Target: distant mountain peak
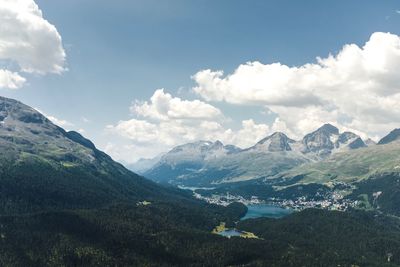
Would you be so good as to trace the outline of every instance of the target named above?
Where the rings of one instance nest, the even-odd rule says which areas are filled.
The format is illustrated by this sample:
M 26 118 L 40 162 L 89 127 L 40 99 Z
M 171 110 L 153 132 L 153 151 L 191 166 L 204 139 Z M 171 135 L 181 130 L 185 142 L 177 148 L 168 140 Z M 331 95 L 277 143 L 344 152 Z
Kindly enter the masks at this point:
M 335 147 L 337 148 L 341 148 L 342 144 L 343 145 L 347 146 L 347 148 L 352 149 L 356 149 L 367 146 L 363 140 L 357 135 L 354 133 L 346 131 L 346 132 L 340 134 L 336 142 L 335 143 Z
M 396 141 L 400 140 L 400 128 L 399 128 L 392 130 L 389 134 L 382 138 L 378 143 L 378 145 L 387 144 Z
M 218 146 L 223 146 L 223 143 L 220 141 L 218 140 L 214 142 L 213 145 Z
M 316 131 L 323 132 L 330 134 L 338 135 L 339 133 L 339 129 L 331 124 L 330 123 L 326 123 L 316 130 Z
M 188 143 L 175 147 L 161 157 L 160 161 L 171 165 L 175 165 L 181 162 L 191 162 L 197 165 L 203 164 L 203 161 L 209 159 L 222 156 L 228 154 L 234 153 L 242 150 L 232 145 L 225 146 L 222 142 L 218 140 L 214 142 L 201 140 L 196 142 Z
M 331 124 L 327 123 L 322 126 L 315 131 L 311 133 L 306 135 L 303 139 L 303 153 L 314 153 L 321 157 L 325 157 L 329 155 L 335 151 L 340 151 L 350 149 L 356 149 L 367 146 L 364 142 L 359 136 L 354 133 L 347 131 L 340 134 L 339 129 Z
M 281 132 L 276 132 L 272 134 L 261 140 L 254 146 L 249 149 L 252 150 L 256 150 L 266 152 L 292 151 L 290 144 L 295 142 L 295 141 L 287 137 L 287 135 Z
M 264 143 L 269 140 L 286 140 L 290 142 L 294 142 L 294 140 L 290 139 L 287 135 L 282 132 L 275 132 L 270 135 L 264 138 L 257 143 L 261 144 Z

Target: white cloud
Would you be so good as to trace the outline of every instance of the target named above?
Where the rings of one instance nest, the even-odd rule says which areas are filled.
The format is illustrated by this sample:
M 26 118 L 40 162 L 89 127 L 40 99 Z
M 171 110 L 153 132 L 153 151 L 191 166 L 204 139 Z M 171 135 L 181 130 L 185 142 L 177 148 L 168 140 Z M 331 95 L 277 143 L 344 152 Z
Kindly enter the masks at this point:
M 142 157 L 153 157 L 178 145 L 199 140 L 207 140 L 214 141 L 219 140 L 226 144 L 233 144 L 243 148 L 251 146 L 257 141 L 267 136 L 270 132 L 268 125 L 262 124 L 256 124 L 252 119 L 243 121 L 240 129 L 234 130 L 225 127 L 217 121 L 186 121 L 174 120 L 158 122 L 153 123 L 143 120 L 130 119 L 125 121 L 120 121 L 115 125 L 109 125 L 106 127 L 108 134 L 119 136 L 127 139 L 131 142 L 114 142 L 107 147 L 108 153 L 116 159 L 131 163 Z
M 159 132 L 157 125 L 148 122 L 143 120 L 132 119 L 125 121 L 119 121 L 115 126 L 111 125 L 107 125 L 107 129 L 114 131 L 118 133 L 122 136 L 135 141 L 139 143 L 147 143 L 152 142 L 158 139 Z
M 26 82 L 26 79 L 18 74 L 19 73 L 9 71 L 7 70 L 0 69 L 0 88 L 18 89 L 18 88 L 22 87 L 25 82 Z
M 117 142 L 114 137 L 114 142 L 107 147 L 109 153 L 115 158 L 127 162 L 131 162 L 138 159 L 138 157 L 151 157 L 166 151 L 179 144 L 201 140 L 209 140 L 214 141 L 219 140 L 227 144 L 234 144 L 244 148 L 254 144 L 256 140 L 263 138 L 269 133 L 269 127 L 264 124 L 256 124 L 252 119 L 243 121 L 240 129 L 234 130 L 224 125 L 227 121 L 220 110 L 213 106 L 205 103 L 199 100 L 184 100 L 170 95 L 162 90 L 156 90 L 149 102 L 144 102 L 140 103 L 136 101 L 130 109 L 138 118 L 134 118 L 120 121 L 114 125 L 109 125 L 106 127 L 108 134 L 124 138 L 130 142 Z
M 227 127 L 229 120 L 225 118 L 221 111 L 209 103 L 198 100 L 191 101 L 172 96 L 161 89 L 156 91 L 149 101 L 141 102 L 136 101 L 130 109 L 135 118 L 107 126 L 108 132 L 125 140 L 110 149 L 112 155 L 116 155 L 126 162 L 131 162 L 141 156 L 150 157 L 166 151 L 175 145 L 198 140 L 220 140 L 227 144 L 234 144 L 244 148 L 252 145 L 272 132 L 281 131 L 296 139 L 302 138 L 304 134 L 311 132 L 325 123 L 337 124 L 341 131 L 352 131 L 364 137 L 381 137 L 391 130 L 400 126 L 400 76 L 397 72 L 400 68 L 400 37 L 389 33 L 378 33 L 371 34 L 370 39 L 361 47 L 354 44 L 346 45 L 337 54 L 317 59 L 316 63 L 311 63 L 300 66 L 287 66 L 279 63 L 265 64 L 258 62 L 250 62 L 239 66 L 232 74 L 224 75 L 222 71 L 202 70 L 192 77 L 198 85 L 193 90 L 206 101 L 223 101 L 237 106 L 240 113 L 240 105 L 249 105 L 265 107 L 266 115 L 276 114 L 276 118 L 270 125 L 257 123 L 250 119 L 242 121 L 239 128 Z
M 265 124 L 257 124 L 251 119 L 248 120 L 243 120 L 241 129 L 237 131 L 231 131 L 231 134 L 226 136 L 224 142 L 230 144 L 234 144 L 240 147 L 245 148 L 254 145 L 258 141 L 267 136 L 271 131 L 269 126 Z
M 51 24 L 43 18 L 42 12 L 33 0 L 0 0 L 0 60 L 11 62 L 18 65 L 18 72 L 35 73 L 43 75 L 49 73 L 54 73 L 59 74 L 65 70 L 64 64 L 66 55 L 62 45 L 61 37 L 54 25 Z M 11 72 L 3 69 L 0 75 L 0 87 L 15 89 L 20 87 L 24 84 L 25 80 L 19 73 L 13 72 L 11 77 Z M 12 78 L 10 82 L 1 82 L 4 78 L 5 74 Z
M 142 102 L 136 101 L 130 109 L 132 113 L 142 117 L 159 120 L 182 119 L 208 119 L 222 116 L 222 114 L 220 110 L 204 102 L 197 100 L 189 101 L 176 97 L 172 97 L 169 93 L 165 93 L 163 89 L 157 89 L 154 93 L 149 102 Z
M 222 71 L 203 70 L 192 76 L 197 85 L 193 90 L 207 101 L 223 101 L 234 104 L 241 104 L 260 105 L 277 114 L 278 119 L 271 129 L 279 127 L 298 136 L 308 132 L 326 122 L 332 122 L 344 128 L 353 130 L 373 136 L 384 134 L 395 126 L 400 127 L 400 76 L 397 72 L 400 68 L 400 36 L 388 33 L 375 32 L 362 48 L 354 44 L 345 45 L 337 55 L 330 55 L 325 58 L 317 58 L 317 62 L 303 65 L 299 67 L 291 67 L 279 63 L 265 64 L 258 62 L 251 62 L 241 65 L 231 74 L 224 76 Z

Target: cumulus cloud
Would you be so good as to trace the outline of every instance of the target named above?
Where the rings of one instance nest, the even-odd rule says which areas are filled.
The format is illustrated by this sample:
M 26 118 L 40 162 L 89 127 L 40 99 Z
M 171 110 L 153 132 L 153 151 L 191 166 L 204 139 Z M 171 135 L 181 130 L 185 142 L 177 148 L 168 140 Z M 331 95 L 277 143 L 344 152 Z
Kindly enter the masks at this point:
M 12 72 L 8 70 L 4 69 L 0 71 L 0 87 L 15 89 L 24 85 L 25 78 L 21 77 L 20 72 L 30 73 L 34 73 L 42 75 L 49 73 L 61 74 L 65 69 L 64 65 L 66 55 L 62 45 L 61 37 L 54 25 L 50 24 L 47 20 L 44 19 L 41 11 L 36 3 L 32 0 L 0 0 L 0 59 L 4 62 L 9 62 L 18 66 L 16 72 Z
M 265 64 L 258 62 L 249 62 L 239 66 L 232 74 L 224 75 L 223 71 L 203 70 L 192 76 L 197 85 L 192 89 L 204 100 L 184 100 L 166 93 L 162 89 L 155 91 L 150 100 L 142 102 L 136 101 L 130 109 L 135 118 L 107 126 L 108 131 L 130 141 L 129 145 L 123 142 L 111 149 L 127 162 L 134 160 L 141 152 L 147 156 L 156 155 L 167 150 L 176 145 L 197 140 L 220 140 L 227 144 L 234 144 L 244 148 L 252 145 L 272 132 L 281 131 L 298 140 L 325 123 L 337 124 L 341 131 L 352 131 L 364 138 L 370 137 L 377 138 L 400 126 L 400 78 L 398 71 L 400 67 L 400 37 L 394 34 L 377 32 L 371 35 L 369 40 L 362 46 L 351 44 L 346 45 L 336 54 L 317 58 L 316 62 L 297 66 L 289 66 L 279 63 Z M 240 105 L 247 105 L 264 107 L 266 116 L 276 116 L 270 124 L 257 123 L 251 119 L 241 121 L 240 127 L 232 127 L 219 109 L 210 104 L 211 101 L 230 103 L 240 109 Z M 127 149 L 133 147 L 139 154 L 129 153 Z
M 219 140 L 227 144 L 234 144 L 241 147 L 247 147 L 254 144 L 255 140 L 258 140 L 266 136 L 269 132 L 269 127 L 264 124 L 258 124 L 251 119 L 243 121 L 240 129 L 232 129 L 224 125 L 227 121 L 220 110 L 211 105 L 199 100 L 183 100 L 166 93 L 162 90 L 156 90 L 149 101 L 141 102 L 135 101 L 130 109 L 134 116 L 137 117 L 127 120 L 122 120 L 113 125 L 108 125 L 106 128 L 108 133 L 116 135 L 130 141 L 128 145 L 126 142 L 119 142 L 110 143 L 105 147 L 110 154 L 115 158 L 127 162 L 131 162 L 135 160 L 140 156 L 153 156 L 166 151 L 179 144 L 201 140 L 209 140 L 214 141 Z
M 18 74 L 18 73 L 7 70 L 0 69 L 0 88 L 18 89 L 19 88 L 23 86 L 26 81 L 26 79 Z
M 369 40 L 361 47 L 355 44 L 345 45 L 338 54 L 322 58 L 317 58 L 317 63 L 310 63 L 300 66 L 288 66 L 280 63 L 264 64 L 257 62 L 249 62 L 240 66 L 231 74 L 224 76 L 222 71 L 203 70 L 195 74 L 193 78 L 197 85 L 193 90 L 204 99 L 208 101 L 223 101 L 238 105 L 243 104 L 260 105 L 277 114 L 278 117 L 272 128 L 280 128 L 299 136 L 326 122 L 331 122 L 337 124 L 343 128 L 352 129 L 365 134 L 374 135 L 381 135 L 392 129 L 394 125 L 400 126 L 400 76 L 398 72 L 400 65 L 400 36 L 388 33 L 377 32 L 372 34 Z
M 222 116 L 221 111 L 213 106 L 198 100 L 188 101 L 190 100 L 183 100 L 177 97 L 172 97 L 169 93 L 165 93 L 163 89 L 157 89 L 154 93 L 149 102 L 148 101 L 142 102 L 136 101 L 130 108 L 131 112 L 139 116 L 164 121 L 174 119 L 211 119 Z
M 271 131 L 270 127 L 265 124 L 259 124 L 255 123 L 253 119 L 249 119 L 241 121 L 241 127 L 238 131 L 227 130 L 230 134 L 225 136 L 224 143 L 234 144 L 240 147 L 245 148 L 255 144 L 255 143 L 268 135 Z
M 152 157 L 168 150 L 175 146 L 185 143 L 201 140 L 207 140 L 214 141 L 219 140 L 226 144 L 234 144 L 243 148 L 248 147 L 254 144 L 256 140 L 260 140 L 268 134 L 270 130 L 269 126 L 265 124 L 257 124 L 251 119 L 242 121 L 241 128 L 235 130 L 225 127 L 217 121 L 197 121 L 197 123 L 190 121 L 185 121 L 173 120 L 153 123 L 143 120 L 132 119 L 124 121 L 120 121 L 115 125 L 107 125 L 107 132 L 130 140 L 129 145 L 125 142 L 115 143 L 108 143 L 107 150 L 114 158 L 130 163 L 135 161 L 141 157 Z
M 147 143 L 156 141 L 158 138 L 158 133 L 159 133 L 157 125 L 148 122 L 143 120 L 131 119 L 124 121 L 119 121 L 115 126 L 111 125 L 107 125 L 107 129 L 112 130 L 118 133 L 122 136 L 135 141 L 139 143 Z

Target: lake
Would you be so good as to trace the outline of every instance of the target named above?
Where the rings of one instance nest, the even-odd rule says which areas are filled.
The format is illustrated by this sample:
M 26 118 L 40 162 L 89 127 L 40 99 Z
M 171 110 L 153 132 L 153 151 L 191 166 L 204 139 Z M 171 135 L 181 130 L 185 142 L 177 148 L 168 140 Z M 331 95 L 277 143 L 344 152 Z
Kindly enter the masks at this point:
M 241 220 L 245 220 L 246 219 L 263 217 L 272 218 L 280 218 L 290 214 L 294 211 L 293 210 L 271 205 L 265 204 L 250 204 L 252 205 L 247 205 L 248 210 L 244 217 L 241 218 Z
M 281 218 L 290 214 L 294 211 L 293 210 L 271 205 L 265 204 L 250 204 L 252 205 L 247 205 L 248 211 L 245 216 L 240 219 L 242 220 L 262 217 L 273 218 Z M 218 234 L 226 237 L 239 236 L 243 233 L 234 228 L 230 228 L 232 229 L 227 229 L 218 233 Z

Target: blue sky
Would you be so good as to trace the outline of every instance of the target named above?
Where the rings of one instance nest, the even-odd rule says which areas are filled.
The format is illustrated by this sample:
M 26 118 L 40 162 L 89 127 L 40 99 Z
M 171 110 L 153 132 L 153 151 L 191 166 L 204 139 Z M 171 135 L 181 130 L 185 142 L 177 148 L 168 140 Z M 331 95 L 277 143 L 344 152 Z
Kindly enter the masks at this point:
M 325 58 L 330 53 L 336 56 L 344 45 L 353 43 L 362 47 L 374 32 L 389 32 L 400 35 L 400 15 L 395 11 L 400 9 L 398 1 L 249 1 L 230 0 L 210 1 L 186 1 L 182 0 L 156 1 L 129 1 L 75 0 L 61 1 L 35 0 L 42 12 L 44 19 L 55 26 L 62 38 L 62 44 L 66 53 L 65 66 L 69 69 L 60 74 L 39 75 L 34 73 L 24 74 L 28 82 L 17 90 L 1 89 L 0 93 L 5 96 L 15 98 L 39 109 L 44 113 L 69 122 L 66 128 L 80 129 L 99 146 L 121 161 L 131 161 L 128 148 L 132 148 L 132 160 L 142 156 L 146 157 L 161 152 L 145 143 L 123 134 L 110 133 L 111 126 L 117 126 L 119 121 L 127 121 L 136 116 L 128 110 L 134 100 L 148 101 L 157 89 L 162 88 L 174 98 L 191 101 L 197 99 L 220 110 L 224 118 L 222 122 L 224 129 L 239 130 L 243 120 L 253 119 L 255 123 L 267 125 L 265 135 L 274 129 L 272 125 L 277 116 L 277 111 L 269 112 L 268 104 L 258 105 L 250 101 L 237 104 L 229 100 L 222 101 L 194 93 L 192 89 L 199 83 L 190 78 L 203 69 L 223 70 L 225 74 L 231 74 L 239 65 L 256 61 L 266 64 L 279 62 L 290 67 L 316 62 L 316 56 Z M 355 130 L 376 136 L 380 131 L 363 131 L 353 125 Z M 161 149 L 167 149 L 176 143 L 171 141 Z M 287 127 L 295 135 L 301 133 L 293 128 Z M 155 124 L 153 117 L 146 121 Z M 125 150 L 122 154 L 114 152 Z

